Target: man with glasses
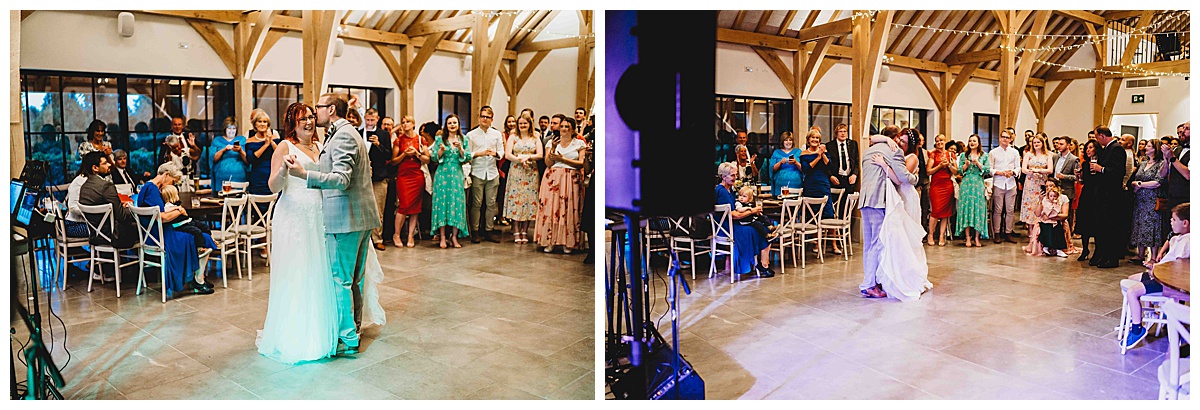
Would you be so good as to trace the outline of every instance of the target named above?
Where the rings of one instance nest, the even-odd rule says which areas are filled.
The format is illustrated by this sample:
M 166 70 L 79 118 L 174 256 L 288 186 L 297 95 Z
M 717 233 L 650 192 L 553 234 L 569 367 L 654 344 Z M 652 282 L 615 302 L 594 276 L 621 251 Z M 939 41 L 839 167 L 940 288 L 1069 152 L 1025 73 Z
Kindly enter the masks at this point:
M 499 237 L 493 232 L 496 210 L 496 201 L 499 183 L 499 174 L 498 161 L 504 153 L 504 142 L 502 133 L 491 127 L 493 120 L 493 109 L 489 106 L 484 106 L 479 110 L 478 126 L 466 134 L 472 151 L 469 217 L 469 225 L 472 243 L 481 243 L 481 236 L 491 242 L 499 243 Z

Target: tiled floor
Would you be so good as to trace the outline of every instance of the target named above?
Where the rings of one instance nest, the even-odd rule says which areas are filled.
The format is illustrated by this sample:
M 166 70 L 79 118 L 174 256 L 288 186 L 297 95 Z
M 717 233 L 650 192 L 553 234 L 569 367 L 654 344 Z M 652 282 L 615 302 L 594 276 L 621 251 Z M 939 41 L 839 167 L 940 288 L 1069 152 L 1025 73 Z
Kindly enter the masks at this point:
M 1149 337 L 1147 344 L 1120 356 L 1114 330 L 1120 313 L 1119 280 L 1139 270 L 1131 264 L 1105 271 L 1071 259 L 1025 256 L 1018 245 L 986 243 L 985 248 L 966 248 L 958 241 L 945 247 L 926 247 L 934 289 L 915 302 L 862 299 L 856 289 L 862 278 L 861 249 L 847 261 L 827 255 L 824 265 L 809 258 L 808 269 L 791 268 L 771 279 L 748 278 L 731 286 L 727 273 L 708 280 L 706 256 L 697 261 L 702 269 L 694 282 L 687 272 L 693 294 L 681 297 L 681 351 L 704 379 L 708 399 L 1157 399 L 1156 367 L 1165 359 L 1166 338 Z M 657 298 L 653 318 L 665 312 L 665 282 L 653 280 Z M 670 341 L 669 316 L 658 327 Z
M 231 278 L 228 290 L 218 286 L 214 295 L 181 297 L 163 304 L 157 291 L 134 295 L 131 278 L 123 282 L 122 298 L 116 298 L 112 283 L 88 293 L 82 277 L 70 279 L 66 292 L 43 293 L 43 313 L 50 305 L 65 325 L 47 315 L 55 336 L 53 356 L 66 377 L 65 396 L 76 399 L 591 399 L 595 396 L 594 321 L 594 268 L 581 262 L 583 255 L 544 254 L 531 245 L 464 243 L 463 249 L 441 250 L 426 240 L 413 249 L 389 248 L 380 254 L 385 276 L 380 298 L 387 315 L 387 325 L 365 329 L 362 352 L 354 358 L 339 358 L 287 366 L 256 354 L 255 337 L 265 318 L 270 280 L 269 269 L 257 261 L 253 281 Z M 29 333 L 17 321 L 19 341 Z M 69 364 L 63 345 L 71 350 Z M 26 371 L 19 362 L 18 375 Z

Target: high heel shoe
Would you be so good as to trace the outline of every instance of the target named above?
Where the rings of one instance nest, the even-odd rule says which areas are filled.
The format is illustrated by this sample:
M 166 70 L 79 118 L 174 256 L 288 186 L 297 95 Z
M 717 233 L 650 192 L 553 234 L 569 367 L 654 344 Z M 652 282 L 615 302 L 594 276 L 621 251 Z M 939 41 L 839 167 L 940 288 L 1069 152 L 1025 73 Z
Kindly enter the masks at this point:
M 1076 259 L 1081 262 L 1089 260 L 1090 257 L 1088 252 L 1084 252 Z

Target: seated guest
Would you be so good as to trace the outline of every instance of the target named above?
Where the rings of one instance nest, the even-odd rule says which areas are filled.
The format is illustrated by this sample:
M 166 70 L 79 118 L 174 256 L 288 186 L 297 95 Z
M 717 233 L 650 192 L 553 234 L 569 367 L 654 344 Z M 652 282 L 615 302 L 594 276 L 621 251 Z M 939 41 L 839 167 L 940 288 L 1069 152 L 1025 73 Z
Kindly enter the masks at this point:
M 203 225 L 189 217 L 184 218 L 178 218 L 164 225 L 169 226 L 175 230 L 187 233 L 193 237 L 197 243 L 206 243 L 207 239 L 204 235 L 209 234 L 209 230 Z M 180 199 L 177 188 L 173 185 L 168 185 L 162 188 L 161 195 L 166 204 L 164 208 L 166 212 L 181 210 L 186 216 L 186 211 L 179 205 Z M 200 247 L 200 253 L 208 249 Z
M 781 148 L 774 151 L 770 159 L 771 171 L 772 195 L 777 197 L 781 195 L 783 186 L 793 190 L 798 190 L 802 187 L 803 177 L 800 164 L 797 159 L 799 152 L 795 147 L 793 134 L 789 132 L 784 132 L 781 137 Z
M 86 179 L 80 187 L 78 197 L 78 204 L 92 206 L 112 204 L 112 217 L 115 222 L 115 228 L 109 237 L 111 243 L 99 235 L 91 235 L 90 243 L 97 245 L 111 245 L 117 248 L 127 248 L 133 245 L 137 240 L 138 232 L 132 212 L 126 208 L 117 192 L 114 184 L 103 177 L 109 173 L 111 166 L 108 155 L 101 151 L 94 151 L 84 155 L 79 172 L 86 174 Z M 85 214 L 86 219 L 107 234 L 107 223 L 101 225 L 102 214 Z
M 184 149 L 186 144 L 178 137 L 172 135 L 165 138 L 164 144 L 167 148 L 163 151 L 157 165 L 172 163 L 185 175 L 193 175 L 189 172 L 194 170 L 194 161 Z
M 762 236 L 768 239 L 769 241 L 774 239 L 776 235 L 772 231 L 773 227 L 771 221 L 763 215 L 759 213 L 738 220 L 738 224 L 752 227 Z M 753 211 L 756 193 L 754 187 L 748 186 L 744 186 L 739 190 L 734 209 L 740 212 L 749 212 Z
M 118 149 L 113 151 L 114 165 L 110 171 L 109 176 L 115 185 L 119 185 L 126 184 L 131 185 L 136 189 L 145 181 L 144 175 L 139 175 L 128 169 L 129 160 L 129 156 L 126 151 Z M 148 177 L 150 173 L 146 172 L 145 176 Z
M 762 236 L 753 227 L 735 224 L 732 231 L 734 244 L 733 254 L 736 264 L 731 264 L 731 274 L 745 274 L 758 273 L 761 277 L 774 277 L 774 272 L 770 267 L 769 244 L 766 237 Z M 715 187 L 716 205 L 729 205 L 731 209 L 731 218 L 736 221 L 745 218 L 762 214 L 762 207 L 756 207 L 741 211 L 736 210 L 735 198 L 732 191 L 737 173 L 736 166 L 732 163 L 722 163 L 718 168 L 718 175 L 721 182 Z
M 1067 254 L 1063 251 L 1066 247 L 1065 233 L 1062 222 L 1067 218 L 1069 211 L 1069 200 L 1067 196 L 1061 193 L 1061 189 L 1054 180 L 1046 180 L 1044 184 L 1042 193 L 1037 200 L 1032 211 L 1037 223 L 1030 223 L 1031 238 L 1037 238 L 1026 250 L 1028 255 L 1033 256 L 1041 254 L 1066 258 Z
M 748 148 L 744 145 L 738 145 L 735 147 L 736 157 L 734 163 L 738 172 L 737 179 L 747 184 L 755 184 L 758 180 L 759 170 L 754 165 L 753 161 L 754 157 L 750 156 Z
M 143 186 L 138 197 L 138 206 L 144 207 L 155 206 L 159 208 L 163 224 L 163 242 L 167 255 L 164 270 L 166 281 L 164 285 L 169 294 L 187 291 L 196 294 L 210 294 L 214 292 L 212 286 L 203 282 L 209 254 L 207 250 L 217 248 L 210 235 L 204 232 L 198 237 L 177 229 L 172 224 L 189 219 L 185 208 L 169 208 L 161 193 L 166 186 L 178 184 L 183 175 L 180 169 L 173 163 L 162 164 L 158 169 L 158 175 Z M 197 248 L 205 248 L 206 252 L 200 253 Z M 197 239 L 203 238 L 202 242 Z
M 69 186 L 66 201 L 67 207 L 63 222 L 68 237 L 84 238 L 89 237 L 90 232 L 82 213 L 78 208 L 80 191 L 83 185 L 88 180 L 84 169 L 90 169 L 90 166 L 85 167 L 81 165 L 80 170 Z
M 1142 317 L 1140 297 L 1150 293 L 1165 292 L 1163 285 L 1152 278 L 1153 271 L 1156 263 L 1169 262 L 1182 259 L 1190 259 L 1190 203 L 1184 203 L 1173 208 L 1170 224 L 1175 236 L 1168 240 L 1159 253 L 1157 262 L 1153 259 L 1144 261 L 1144 266 L 1148 268 L 1147 272 L 1133 275 L 1120 282 L 1122 288 L 1126 290 L 1124 302 L 1128 305 L 1132 326 L 1124 343 L 1124 347 L 1131 348 L 1144 340 L 1148 332 L 1142 324 Z

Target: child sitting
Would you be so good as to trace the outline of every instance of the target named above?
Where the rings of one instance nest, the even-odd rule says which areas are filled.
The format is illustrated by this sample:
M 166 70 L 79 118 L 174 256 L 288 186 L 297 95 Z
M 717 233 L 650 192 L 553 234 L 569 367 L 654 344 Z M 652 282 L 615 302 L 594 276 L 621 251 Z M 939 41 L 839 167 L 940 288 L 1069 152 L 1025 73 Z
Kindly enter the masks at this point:
M 1128 305 L 1132 326 L 1124 343 L 1124 347 L 1131 348 L 1144 340 L 1148 332 L 1142 324 L 1142 315 L 1140 297 L 1150 293 L 1162 292 L 1166 296 L 1178 298 L 1187 298 L 1184 294 L 1169 288 L 1164 289 L 1162 284 L 1153 279 L 1152 274 L 1156 264 L 1183 259 L 1190 259 L 1190 203 L 1183 203 L 1173 208 L 1170 223 L 1175 236 L 1171 237 L 1160 251 L 1156 262 L 1155 258 L 1147 258 L 1143 265 L 1149 269 L 1147 272 L 1133 275 L 1126 279 L 1121 281 L 1121 288 L 1126 289 L 1124 302 Z
M 769 240 L 773 240 L 777 236 L 773 231 L 775 227 L 771 225 L 771 221 L 760 213 L 747 216 L 736 221 L 741 225 L 753 227 L 760 235 Z M 755 187 L 751 186 L 744 186 L 738 192 L 737 200 L 735 203 L 735 211 L 743 212 L 752 210 L 754 203 Z
M 184 217 L 171 222 L 164 222 L 169 226 L 177 231 L 188 233 L 194 237 L 197 244 L 203 244 L 207 242 L 205 235 L 208 231 L 205 227 L 184 214 Z M 168 185 L 161 189 L 161 193 L 163 200 L 166 204 L 162 212 L 167 212 L 172 210 L 181 208 L 178 204 L 180 200 L 177 189 L 174 185 Z
M 1044 193 L 1034 207 L 1034 211 L 1038 217 L 1039 223 L 1030 227 L 1032 238 L 1037 238 L 1025 248 L 1028 255 L 1033 256 L 1040 254 L 1048 256 L 1068 257 L 1064 251 L 1067 247 L 1063 222 L 1067 218 L 1069 209 L 1069 198 L 1063 194 L 1055 181 L 1047 181 L 1044 189 Z

